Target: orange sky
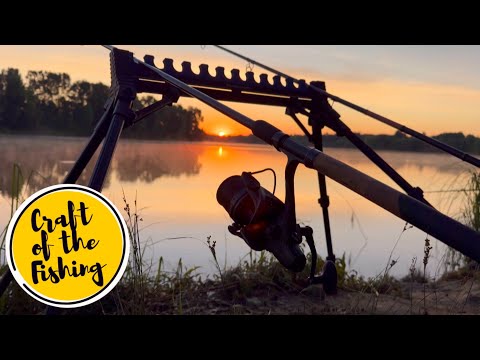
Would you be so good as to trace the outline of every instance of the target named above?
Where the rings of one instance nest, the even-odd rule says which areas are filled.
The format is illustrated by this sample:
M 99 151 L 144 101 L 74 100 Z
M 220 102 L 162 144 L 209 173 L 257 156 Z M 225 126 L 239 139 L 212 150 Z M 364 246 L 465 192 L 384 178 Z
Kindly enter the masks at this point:
M 328 91 L 416 130 L 432 135 L 444 132 L 461 132 L 480 136 L 480 72 L 477 65 L 480 60 L 480 46 L 462 47 L 416 47 L 318 46 L 296 45 L 282 46 L 236 45 L 231 47 L 294 76 L 308 80 L 325 80 Z M 17 67 L 25 74 L 27 70 L 46 70 L 70 73 L 73 80 L 82 79 L 95 82 L 99 81 L 109 84 L 109 66 L 108 51 L 98 46 L 28 46 L 2 45 L 0 49 L 0 68 Z M 209 46 L 203 50 L 198 46 L 151 45 L 153 46 L 118 46 L 133 51 L 139 59 L 148 53 L 156 55 L 158 65 L 164 57 L 174 58 L 177 69 L 184 60 L 190 60 L 195 71 L 200 63 L 209 63 L 211 70 L 220 65 L 226 67 L 226 72 L 233 67 L 239 68 L 244 74 L 246 63 Z M 182 98 L 179 102 L 182 106 L 194 106 L 200 108 L 205 119 L 203 127 L 206 132 L 217 134 L 222 131 L 227 135 L 248 134 L 248 130 L 235 122 L 193 99 Z M 234 103 L 226 104 L 252 118 L 270 121 L 287 133 L 300 133 L 294 122 L 283 113 L 285 109 Z M 333 107 L 342 115 L 342 119 L 356 132 L 367 133 L 394 133 L 394 129 L 337 104 Z M 264 71 L 254 68 L 256 76 Z

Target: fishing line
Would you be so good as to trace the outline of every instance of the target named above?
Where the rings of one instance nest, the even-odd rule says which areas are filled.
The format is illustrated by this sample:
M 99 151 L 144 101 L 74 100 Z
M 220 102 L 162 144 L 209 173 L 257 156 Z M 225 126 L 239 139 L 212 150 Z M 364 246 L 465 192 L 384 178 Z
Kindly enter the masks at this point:
M 327 97 L 334 101 L 342 104 L 365 115 L 375 119 L 396 129 L 404 133 L 408 134 L 429 144 L 435 147 L 477 167 L 480 168 L 480 159 L 474 157 L 451 146 L 436 140 L 394 121 L 346 100 L 313 85 L 304 82 L 273 68 L 225 47 L 220 45 L 213 45 L 213 46 L 241 59 L 275 74 L 286 79 L 290 80 L 298 85 L 302 84 L 306 85 L 311 89 Z
M 453 189 L 451 190 L 436 190 L 424 191 L 424 193 L 448 193 L 465 192 L 471 192 L 478 191 L 475 189 Z
M 271 168 L 265 168 L 265 169 L 254 172 L 251 172 L 249 173 L 253 175 L 261 173 L 268 171 L 271 171 L 273 175 L 274 179 L 274 183 L 273 190 L 272 194 L 275 195 L 276 185 L 276 175 L 275 171 Z
M 258 198 L 255 193 L 256 192 L 251 191 L 247 186 L 247 191 L 255 205 L 255 207 L 250 219 L 249 224 L 251 224 L 257 213 L 264 199 L 262 195 Z M 275 194 L 276 184 L 276 175 L 275 171 L 271 168 L 266 168 L 261 170 L 253 172 L 247 172 L 251 175 L 259 174 L 267 171 L 271 171 L 273 173 L 274 179 L 273 195 Z M 260 194 L 264 194 L 261 191 Z

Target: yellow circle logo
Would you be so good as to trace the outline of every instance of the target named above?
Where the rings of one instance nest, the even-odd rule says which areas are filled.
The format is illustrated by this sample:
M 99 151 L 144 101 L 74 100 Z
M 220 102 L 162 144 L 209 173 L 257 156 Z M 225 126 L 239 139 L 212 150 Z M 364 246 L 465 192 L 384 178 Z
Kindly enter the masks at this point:
M 130 243 L 126 224 L 116 207 L 99 192 L 83 186 L 72 184 L 63 184 L 48 187 L 30 196 L 15 213 L 7 229 L 6 244 L 7 261 L 11 271 L 18 284 L 30 295 L 41 302 L 52 306 L 68 308 L 84 306 L 98 300 L 112 290 L 123 275 L 128 262 Z

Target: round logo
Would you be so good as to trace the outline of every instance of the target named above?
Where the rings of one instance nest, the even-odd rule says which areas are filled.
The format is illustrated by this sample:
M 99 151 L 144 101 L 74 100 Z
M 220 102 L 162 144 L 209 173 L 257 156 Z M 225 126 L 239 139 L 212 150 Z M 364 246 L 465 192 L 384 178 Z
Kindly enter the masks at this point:
M 8 227 L 6 237 L 6 252 L 8 265 L 16 281 L 29 295 L 46 304 L 57 307 L 70 308 L 88 305 L 100 299 L 115 287 L 125 271 L 128 261 L 130 246 L 129 233 L 125 221 L 114 205 L 100 193 L 87 187 L 73 184 L 62 184 L 48 187 L 30 196 L 15 213 Z

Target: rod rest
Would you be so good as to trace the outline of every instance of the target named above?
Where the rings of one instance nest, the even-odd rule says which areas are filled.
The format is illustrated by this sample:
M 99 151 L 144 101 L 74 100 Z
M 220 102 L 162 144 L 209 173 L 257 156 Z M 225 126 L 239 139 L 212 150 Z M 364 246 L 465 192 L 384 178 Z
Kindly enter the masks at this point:
M 209 71 L 209 66 L 205 64 L 200 65 L 198 74 L 194 73 L 190 62 L 183 61 L 181 65 L 182 71 L 176 71 L 173 60 L 168 58 L 163 59 L 163 68 L 159 68 L 155 63 L 154 57 L 150 55 L 146 55 L 143 60 L 150 65 L 154 66 L 174 77 L 192 86 L 201 86 L 232 90 L 243 91 L 273 95 L 303 98 L 311 99 L 312 94 L 305 80 L 300 80 L 300 84 L 294 84 L 293 79 L 287 79 L 284 85 L 280 76 L 273 76 L 273 83 L 270 82 L 267 74 L 259 74 L 260 82 L 256 81 L 254 73 L 250 71 L 245 73 L 246 80 L 241 78 L 239 69 L 232 69 L 230 78 L 225 75 L 225 68 L 220 66 L 215 68 L 215 76 L 212 76 Z M 163 81 L 161 77 L 153 71 L 144 66 L 137 65 L 137 74 L 139 78 L 158 81 Z

